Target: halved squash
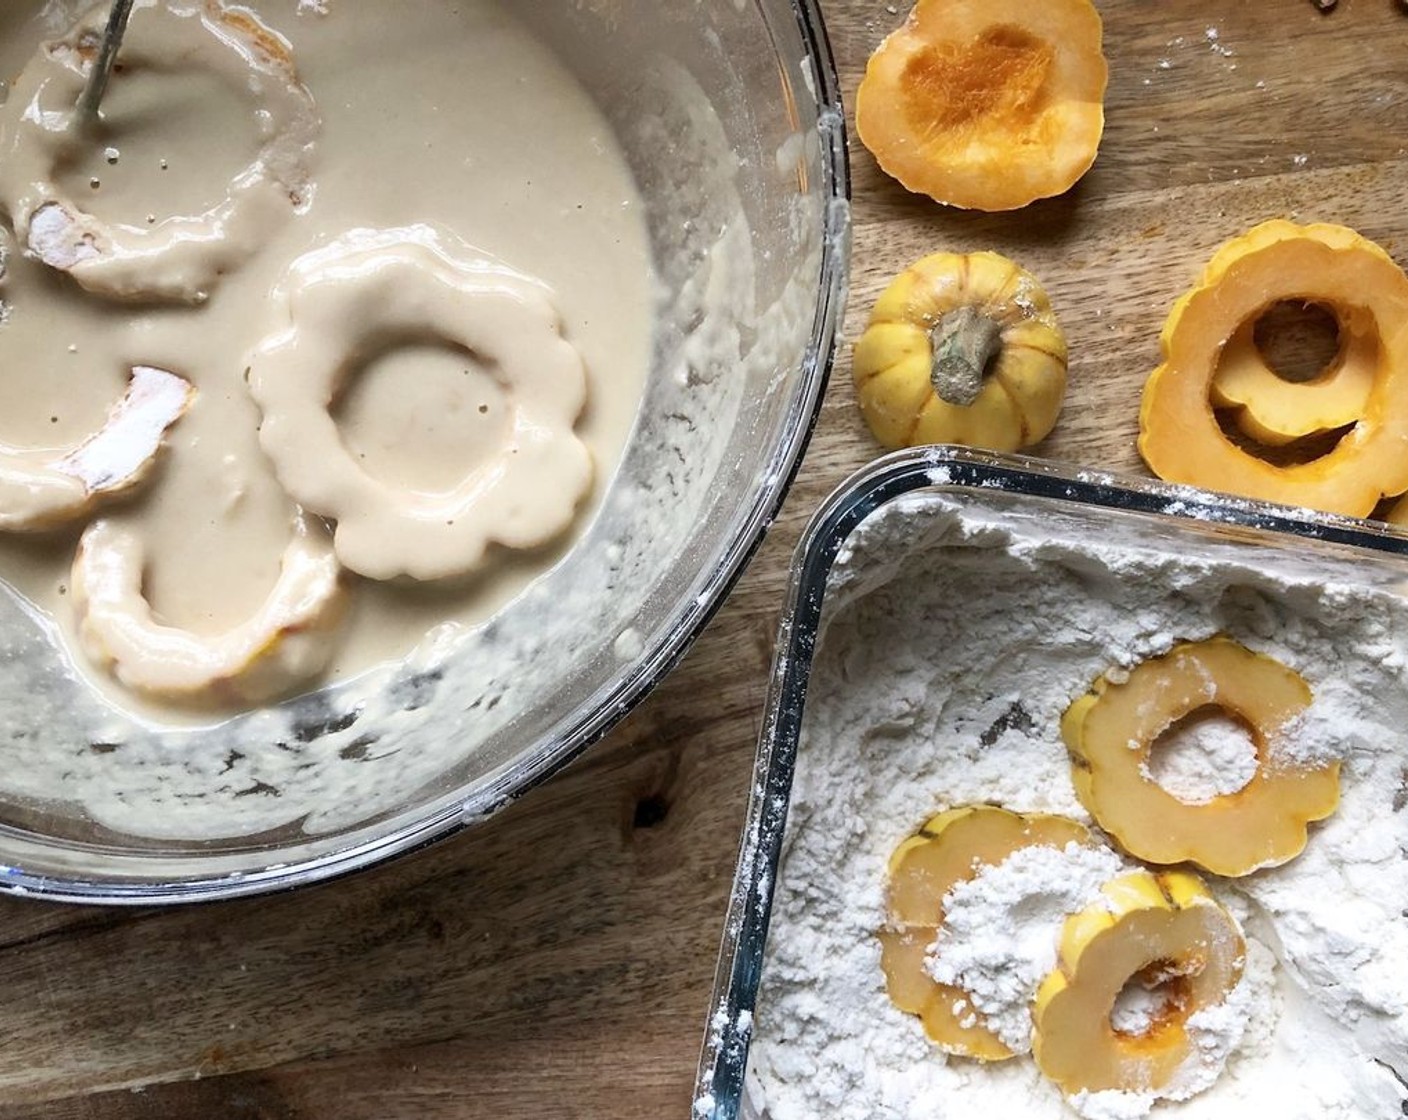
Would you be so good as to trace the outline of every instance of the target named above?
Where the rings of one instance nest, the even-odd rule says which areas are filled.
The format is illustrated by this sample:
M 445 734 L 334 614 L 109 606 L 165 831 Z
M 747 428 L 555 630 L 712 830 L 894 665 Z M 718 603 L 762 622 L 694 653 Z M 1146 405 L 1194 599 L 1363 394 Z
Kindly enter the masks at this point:
M 1357 309 L 1346 308 L 1335 316 L 1341 332 L 1338 353 L 1318 375 L 1302 381 L 1291 381 L 1278 374 L 1265 359 L 1255 340 L 1256 323 L 1251 320 L 1237 330 L 1224 348 L 1212 385 L 1212 399 L 1217 406 L 1236 409 L 1236 424 L 1250 439 L 1267 446 L 1280 446 L 1299 439 L 1341 429 L 1358 421 L 1363 416 L 1381 358 L 1372 320 Z
M 856 130 L 883 170 L 911 190 L 952 206 L 990 211 L 1010 210 L 1068 190 L 1093 164 L 1103 129 L 1103 99 L 1109 71 L 1102 53 L 1102 21 L 1091 0 L 918 0 L 906 21 L 873 52 L 856 96 Z

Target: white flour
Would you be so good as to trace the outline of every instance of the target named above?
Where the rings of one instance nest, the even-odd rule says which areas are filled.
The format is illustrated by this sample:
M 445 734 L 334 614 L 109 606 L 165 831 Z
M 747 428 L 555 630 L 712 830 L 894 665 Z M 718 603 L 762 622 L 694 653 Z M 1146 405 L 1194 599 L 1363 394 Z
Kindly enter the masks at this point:
M 1181 722 L 1167 733 L 1143 769 L 1143 773 L 1180 800 L 1189 804 L 1202 804 L 1243 789 L 1256 773 L 1258 763 L 1255 745 L 1247 729 L 1236 719 L 1214 715 Z
M 771 1120 L 997 1120 L 1073 1116 L 1073 1109 L 1025 1056 L 992 1066 L 942 1055 L 886 997 L 875 931 L 885 923 L 885 865 L 896 844 L 936 811 L 977 801 L 1089 820 L 1074 795 L 1058 717 L 1106 668 L 1131 666 L 1180 642 L 1222 633 L 1289 664 L 1310 683 L 1315 700 L 1276 756 L 1342 758 L 1342 803 L 1333 818 L 1312 827 L 1306 852 L 1284 865 L 1235 881 L 1205 877 L 1248 934 L 1244 980 L 1225 1005 L 1208 1010 L 1192 1025 L 1214 1068 L 1211 1087 L 1182 1103 L 1159 1103 L 1154 1115 L 1190 1120 L 1276 1114 L 1279 1120 L 1387 1120 L 1400 1115 L 1406 1093 L 1386 1063 L 1408 1066 L 1408 858 L 1408 752 L 1399 745 L 1408 717 L 1408 607 L 1392 593 L 1365 590 L 1366 567 L 1199 540 L 1134 520 L 1122 531 L 1056 511 L 959 513 L 951 500 L 928 495 L 893 504 L 856 533 L 832 575 L 825 629 L 812 678 L 752 1046 L 749 1096 Z M 1129 1120 L 1147 1113 L 1154 1102 L 1129 1093 L 1099 1093 L 1076 1102 L 1088 1120 Z M 1207 793 L 1217 779 L 1194 768 L 1168 780 Z M 1234 752 L 1226 742 L 1200 751 L 1234 767 Z
M 971 879 L 957 884 L 944 897 L 944 923 L 926 966 L 936 981 L 964 989 L 987 1026 L 1015 1053 L 1030 1052 L 1032 1023 L 1028 1008 L 1042 979 L 1057 965 L 1057 943 L 1065 917 L 1096 901 L 1102 884 L 1125 870 L 1123 862 L 1113 851 L 1071 844 L 1064 851 L 1046 845 L 1020 849 L 996 866 L 984 868 Z

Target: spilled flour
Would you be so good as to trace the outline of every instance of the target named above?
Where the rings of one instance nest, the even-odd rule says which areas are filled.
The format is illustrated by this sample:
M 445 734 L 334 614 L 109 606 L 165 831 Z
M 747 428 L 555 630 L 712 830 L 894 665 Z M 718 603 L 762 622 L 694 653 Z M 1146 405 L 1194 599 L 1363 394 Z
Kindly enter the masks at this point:
M 893 502 L 854 534 L 831 575 L 825 626 L 812 677 L 756 1017 L 745 1113 L 774 1120 L 996 1120 L 1041 1118 L 1221 1120 L 1271 1114 L 1282 1120 L 1385 1120 L 1402 1115 L 1407 1093 L 1391 1067 L 1408 1076 L 1408 771 L 1400 730 L 1408 723 L 1408 607 L 1367 564 L 1200 539 L 1131 517 L 1123 528 L 1054 509 L 1025 512 L 994 494 L 985 513 L 931 493 Z M 1342 802 L 1332 818 L 1313 826 L 1303 855 L 1238 880 L 1203 877 L 1247 935 L 1243 978 L 1226 1000 L 1190 1021 L 1197 1056 L 1176 1087 L 1183 1102 L 1108 1091 L 1066 1100 L 1025 1055 L 994 1065 L 943 1056 L 887 998 L 876 932 L 886 923 L 885 868 L 895 846 L 935 812 L 974 801 L 1089 820 L 1075 795 L 1058 726 L 1061 712 L 1100 675 L 1221 632 L 1298 670 L 1313 690 L 1313 703 L 1274 751 L 1280 758 L 1341 758 Z M 1005 1038 L 1029 1050 L 1031 978 L 1053 958 L 1052 892 L 1066 901 L 1089 887 L 1070 867 L 1041 866 L 1062 853 L 1047 848 L 976 879 L 952 900 L 954 922 L 928 964 L 967 986 Z M 1154 777 L 1198 800 L 1244 785 L 1248 766 L 1236 727 L 1199 730 Z M 1116 1012 L 1129 1025 L 1158 1009 L 1131 993 Z M 1035 909 L 1002 907 L 1019 896 L 1043 900 Z

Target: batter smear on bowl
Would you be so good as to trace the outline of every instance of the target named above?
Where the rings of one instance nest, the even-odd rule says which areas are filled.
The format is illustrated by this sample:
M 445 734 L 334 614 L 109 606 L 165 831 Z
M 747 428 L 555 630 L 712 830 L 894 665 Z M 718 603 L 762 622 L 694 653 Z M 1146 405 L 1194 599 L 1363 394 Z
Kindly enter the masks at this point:
M 0 202 L 6 227 L 0 354 L 0 576 L 55 645 L 54 673 L 81 673 L 116 707 L 160 726 L 214 719 L 341 681 L 404 657 L 431 662 L 465 629 L 483 622 L 565 554 L 601 499 L 637 413 L 651 352 L 651 278 L 646 234 L 634 185 L 604 118 L 556 58 L 492 0 L 376 4 L 138 0 L 97 122 L 80 122 L 76 110 L 109 6 L 25 0 L 0 11 L 0 69 L 12 80 L 0 114 Z M 485 90 L 514 91 L 484 113 Z

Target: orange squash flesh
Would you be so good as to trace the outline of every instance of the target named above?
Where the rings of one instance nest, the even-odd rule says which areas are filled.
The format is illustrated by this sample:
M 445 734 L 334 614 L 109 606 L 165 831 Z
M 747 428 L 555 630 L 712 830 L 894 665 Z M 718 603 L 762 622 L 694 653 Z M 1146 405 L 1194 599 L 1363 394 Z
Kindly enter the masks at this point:
M 1168 654 L 1140 663 L 1118 684 L 1103 678 L 1065 711 L 1060 729 L 1073 761 L 1072 779 L 1079 799 L 1101 826 L 1130 854 L 1148 863 L 1168 865 L 1189 861 L 1222 876 L 1239 876 L 1292 859 L 1305 848 L 1308 823 L 1331 815 L 1339 801 L 1339 763 L 1298 766 L 1271 762 L 1269 745 L 1312 702 L 1309 687 L 1294 670 L 1223 637 L 1175 646 Z M 1258 754 L 1257 771 L 1242 789 L 1201 804 L 1185 804 L 1147 775 L 1147 764 L 1157 737 L 1177 720 L 1208 704 L 1242 718 L 1253 732 Z
M 1197 877 L 1180 871 L 1152 873 L 1141 869 L 1107 882 L 1101 890 L 1104 898 L 1067 919 L 1060 938 L 1058 966 L 1039 987 L 1033 1010 L 1033 1055 L 1040 1071 L 1069 1095 L 1115 1091 L 1145 1093 L 1177 1099 L 1177 1079 L 1189 1060 L 1198 1061 L 1195 1042 L 1188 1028 L 1189 1019 L 1201 1010 L 1221 1004 L 1242 977 L 1246 942 L 1234 918 L 1217 902 Z M 1121 988 L 1142 978 L 1163 980 L 1173 999 L 1155 1016 L 1146 1031 L 1132 1035 L 1119 1033 L 1111 1023 L 1112 1010 Z
M 1381 250 L 1341 227 L 1299 226 L 1279 219 L 1255 228 L 1214 257 L 1199 284 L 1176 303 L 1160 336 L 1164 359 L 1146 383 L 1141 404 L 1139 450 L 1150 467 L 1160 478 L 1263 499 L 1356 516 L 1368 515 L 1383 496 L 1408 491 L 1408 276 Z M 1307 463 L 1275 466 L 1236 446 L 1220 431 L 1210 399 L 1220 351 L 1237 330 L 1275 302 L 1294 298 L 1339 308 L 1352 304 L 1371 319 L 1382 358 L 1360 420 L 1327 455 Z
M 856 98 L 857 132 L 885 171 L 909 189 L 953 206 L 991 211 L 1011 210 L 1067 190 L 1092 166 L 1103 129 L 1103 99 L 1109 71 L 1101 51 L 1103 23 L 1091 0 L 919 0 L 904 24 L 890 35 L 871 57 Z
M 1356 422 L 1363 414 L 1381 358 L 1372 320 L 1360 313 L 1340 321 L 1342 339 L 1338 354 L 1318 376 L 1297 383 L 1282 378 L 1268 364 L 1255 343 L 1255 323 L 1244 324 L 1226 344 L 1212 384 L 1212 395 L 1215 405 L 1237 409 L 1236 425 L 1250 438 L 1266 446 L 1279 446 L 1302 438 L 1340 429 Z

